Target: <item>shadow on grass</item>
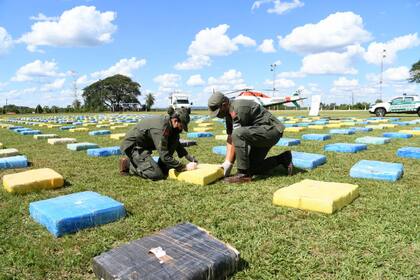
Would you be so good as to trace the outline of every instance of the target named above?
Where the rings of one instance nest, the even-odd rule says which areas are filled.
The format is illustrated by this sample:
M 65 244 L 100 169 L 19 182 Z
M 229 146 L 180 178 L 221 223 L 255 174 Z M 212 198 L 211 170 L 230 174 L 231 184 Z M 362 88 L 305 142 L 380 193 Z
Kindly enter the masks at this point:
M 264 174 L 256 175 L 255 176 L 255 181 L 263 180 L 270 177 L 283 177 L 288 176 L 287 171 L 284 167 L 277 167 L 272 170 Z M 308 172 L 307 170 L 296 167 L 294 167 L 292 176 L 302 173 L 306 173 Z

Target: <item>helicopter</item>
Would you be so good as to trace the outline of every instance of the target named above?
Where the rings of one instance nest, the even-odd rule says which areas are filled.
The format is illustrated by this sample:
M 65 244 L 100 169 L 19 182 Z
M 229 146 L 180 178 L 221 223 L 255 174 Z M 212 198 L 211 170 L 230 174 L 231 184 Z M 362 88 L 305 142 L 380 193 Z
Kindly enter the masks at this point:
M 296 90 L 291 96 L 275 97 L 277 96 L 269 96 L 263 92 L 254 90 L 250 88 L 246 88 L 244 89 L 240 89 L 224 93 L 227 96 L 231 99 L 242 99 L 251 100 L 265 107 L 282 104 L 291 103 L 298 108 L 300 108 L 298 101 L 308 99 L 305 97 L 300 96 L 303 90 L 301 89 Z M 230 97 L 228 96 L 236 93 L 240 93 L 235 96 Z

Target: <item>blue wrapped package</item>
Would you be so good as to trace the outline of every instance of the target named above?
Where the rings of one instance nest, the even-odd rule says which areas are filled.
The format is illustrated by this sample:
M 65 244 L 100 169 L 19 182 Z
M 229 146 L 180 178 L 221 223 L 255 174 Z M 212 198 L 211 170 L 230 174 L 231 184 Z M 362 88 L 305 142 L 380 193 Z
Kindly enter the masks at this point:
M 28 166 L 28 161 L 26 157 L 27 156 L 18 155 L 20 156 L 15 156 L 0 158 L 0 169 L 8 169 L 19 168 L 23 168 Z
M 341 143 L 332 143 L 334 144 L 329 144 L 324 146 L 324 150 L 327 151 L 339 152 L 348 153 L 356 153 L 360 151 L 368 149 L 366 144 Z
M 298 128 L 299 127 L 307 127 L 311 124 L 310 123 L 306 123 L 302 122 L 303 123 L 298 123 L 296 124 Z
M 297 152 L 293 151 L 292 154 L 292 159 L 293 165 L 297 167 L 297 168 L 306 169 L 313 169 L 325 163 L 326 163 L 326 156 L 319 154 L 308 153 L 302 152 Z
M 90 130 L 89 135 L 94 136 L 103 135 L 107 135 L 111 134 L 111 131 L 109 130 L 99 130 L 95 131 L 91 131 Z
M 320 141 L 324 141 L 332 138 L 331 137 L 329 134 L 304 134 L 303 136 L 302 134 L 302 139 L 305 140 Z
M 24 130 L 26 131 L 21 131 L 20 134 L 23 135 L 36 135 L 41 134 L 41 131 L 37 130 Z
M 227 150 L 226 146 L 216 146 L 212 148 L 212 152 L 219 155 L 226 155 Z
M 350 135 L 355 133 L 355 130 L 353 129 L 332 129 L 328 132 L 331 134 L 337 134 Z
M 82 229 L 93 227 L 112 222 L 124 217 L 126 213 L 125 208 L 123 204 L 111 198 L 90 191 L 86 191 L 57 197 L 49 199 L 33 202 L 29 204 L 29 209 L 30 215 L 34 220 L 47 228 L 47 230 L 57 237 L 70 233 L 76 232 Z
M 411 158 L 420 159 L 420 147 L 403 147 L 399 149 L 398 149 L 396 154 L 398 155 L 396 156 L 407 158 Z
M 213 133 L 207 132 L 190 132 L 192 133 L 187 133 L 187 137 L 190 138 L 197 138 L 212 137 L 214 136 Z
M 67 149 L 74 151 L 79 151 L 98 148 L 100 147 L 98 145 L 94 143 L 83 142 L 81 143 L 73 143 L 67 144 Z
M 361 137 L 356 139 L 355 141 L 356 143 L 367 144 L 373 144 L 378 145 L 383 144 L 390 143 L 391 139 L 386 137 L 377 137 L 367 136 L 365 137 Z
M 23 128 L 23 126 L 12 126 L 8 127 L 9 130 L 13 130 L 21 128 Z
M 121 151 L 119 146 L 114 146 L 112 147 L 107 147 L 101 148 L 89 149 L 87 150 L 87 154 L 88 156 L 97 157 L 103 157 L 115 155 L 121 155 Z
M 350 176 L 354 178 L 362 178 L 378 180 L 396 181 L 403 175 L 404 169 L 402 163 L 393 163 L 377 161 L 365 160 L 361 160 L 355 164 L 350 170 Z
M 373 130 L 372 128 L 368 127 L 351 127 L 350 129 L 354 130 L 356 132 L 369 132 Z
M 286 138 L 282 138 L 277 142 L 276 146 L 292 146 L 299 145 L 301 143 L 299 139 Z
M 61 130 L 67 130 L 72 129 L 77 127 L 75 125 L 71 125 L 69 126 L 63 126 L 58 128 Z
M 26 128 L 22 127 L 22 128 L 13 129 L 14 132 L 19 133 L 23 132 L 24 131 L 32 131 L 32 129 L 30 128 Z
M 383 133 L 383 137 L 392 138 L 400 138 L 405 139 L 413 137 L 413 135 L 408 133 L 391 132 L 387 132 L 389 133 Z
M 418 130 L 416 131 L 420 130 L 420 127 L 415 127 L 411 130 Z

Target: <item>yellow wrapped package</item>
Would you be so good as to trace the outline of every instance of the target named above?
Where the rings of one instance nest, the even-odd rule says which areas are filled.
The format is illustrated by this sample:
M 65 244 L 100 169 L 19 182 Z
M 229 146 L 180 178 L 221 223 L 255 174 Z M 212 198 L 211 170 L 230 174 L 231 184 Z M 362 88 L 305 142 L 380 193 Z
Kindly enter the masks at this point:
M 340 123 L 331 123 L 331 120 L 330 123 L 325 126 L 328 128 L 341 128 L 343 125 Z
M 401 130 L 398 132 L 402 133 L 406 133 L 418 136 L 420 136 L 420 130 Z
M 169 178 L 190 183 L 204 186 L 212 183 L 218 180 L 224 176 L 223 170 L 220 165 L 210 164 L 199 164 L 197 169 L 190 171 L 176 172 L 175 169 L 169 169 Z
M 327 128 L 323 125 L 311 125 L 307 127 L 309 128 L 307 129 L 311 129 L 320 130 Z
M 382 129 L 386 128 L 381 125 L 367 125 L 364 127 L 369 128 L 370 128 L 374 130 Z
M 192 129 L 194 130 L 192 131 L 197 132 L 209 132 L 213 130 L 213 128 L 211 127 L 197 127 Z
M 127 133 L 113 133 L 115 134 L 111 134 L 110 137 L 111 139 L 120 140 L 124 138 L 126 134 Z
M 69 129 L 69 132 L 82 132 L 89 131 L 89 129 L 84 127 L 81 127 L 77 128 Z
M 113 125 L 115 126 L 111 126 L 110 129 L 112 130 L 124 128 L 127 128 L 128 125 Z
M 384 128 L 393 128 L 398 126 L 395 124 L 380 124 L 379 126 L 383 127 Z
M 287 132 L 299 132 L 305 130 L 305 127 L 286 127 L 284 131 Z
M 281 188 L 274 193 L 273 198 L 273 205 L 291 207 L 306 210 L 314 211 L 331 214 L 349 204 L 356 198 L 359 196 L 358 187 L 357 185 L 343 183 L 327 182 L 306 179 L 287 187 Z
M 75 138 L 51 138 L 47 140 L 48 144 L 54 145 L 65 144 L 75 143 L 77 142 Z
M 199 123 L 198 126 L 201 127 L 212 127 L 213 125 L 213 123 Z
M 3 147 L 3 143 L 0 142 L 0 149 L 4 148 Z
M 17 149 L 13 148 L 9 148 L 5 149 L 1 149 L 0 152 L 0 158 L 7 157 L 9 157 L 19 155 L 19 151 Z
M 227 134 L 223 134 L 221 135 L 217 135 L 215 136 L 215 140 L 221 140 L 226 141 L 228 136 Z
M 3 185 L 6 191 L 13 193 L 25 193 L 38 190 L 45 189 L 52 189 L 62 187 L 64 183 L 64 178 L 60 174 L 53 170 L 49 168 L 41 168 L 12 174 L 4 175 L 3 178 Z

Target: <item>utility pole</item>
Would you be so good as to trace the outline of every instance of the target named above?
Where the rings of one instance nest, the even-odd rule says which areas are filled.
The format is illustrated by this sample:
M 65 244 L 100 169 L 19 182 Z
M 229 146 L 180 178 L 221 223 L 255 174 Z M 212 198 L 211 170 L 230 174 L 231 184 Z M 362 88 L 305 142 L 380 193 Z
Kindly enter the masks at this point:
M 275 83 L 276 69 L 277 65 L 278 64 L 274 63 L 270 65 L 270 68 L 271 66 L 270 71 L 273 72 L 273 96 L 276 89 L 275 87 Z
M 380 98 L 381 102 L 383 101 L 382 98 L 382 92 L 383 76 L 383 63 L 384 59 L 386 56 L 386 49 L 384 49 L 382 50 L 381 59 L 381 66 L 380 83 Z

